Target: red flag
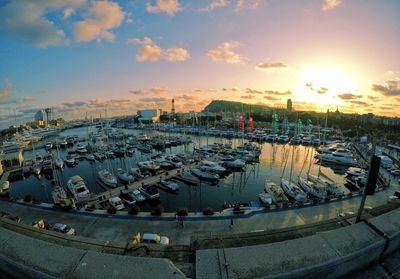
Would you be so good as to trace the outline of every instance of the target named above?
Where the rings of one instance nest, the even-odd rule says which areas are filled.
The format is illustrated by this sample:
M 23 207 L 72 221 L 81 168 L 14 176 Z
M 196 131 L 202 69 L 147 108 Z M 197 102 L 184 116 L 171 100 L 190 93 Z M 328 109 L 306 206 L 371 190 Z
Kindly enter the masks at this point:
M 250 115 L 249 120 L 249 126 L 250 130 L 253 130 L 254 128 L 253 119 Z
M 243 118 L 242 113 L 240 113 L 239 118 L 239 129 L 242 130 L 243 130 Z

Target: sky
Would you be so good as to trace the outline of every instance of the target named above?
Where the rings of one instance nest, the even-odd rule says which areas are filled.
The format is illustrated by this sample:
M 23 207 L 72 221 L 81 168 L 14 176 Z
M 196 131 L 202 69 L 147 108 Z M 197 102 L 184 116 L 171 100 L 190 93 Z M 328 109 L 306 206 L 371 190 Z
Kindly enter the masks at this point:
M 273 107 L 284 107 L 288 98 L 293 100 L 295 110 L 325 111 L 338 108 L 342 112 L 367 113 L 389 116 L 400 116 L 400 1 L 396 0 L 134 0 L 128 1 L 60 0 L 0 0 L 0 127 L 32 120 L 33 113 L 42 108 L 52 107 L 55 116 L 70 119 L 89 117 L 136 114 L 137 110 L 158 108 L 171 111 L 171 99 L 175 97 L 175 107 L 178 112 L 201 111 L 210 101 L 220 99 L 267 105 Z

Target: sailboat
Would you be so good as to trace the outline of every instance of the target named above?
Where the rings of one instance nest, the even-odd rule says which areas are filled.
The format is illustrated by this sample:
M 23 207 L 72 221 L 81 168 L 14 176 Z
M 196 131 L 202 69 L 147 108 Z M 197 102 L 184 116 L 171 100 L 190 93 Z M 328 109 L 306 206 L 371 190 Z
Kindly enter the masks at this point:
M 298 202 L 303 202 L 307 201 L 307 194 L 303 191 L 302 191 L 300 187 L 293 182 L 291 180 L 293 164 L 293 160 L 294 150 L 295 146 L 292 146 L 292 154 L 290 171 L 289 180 L 283 178 L 283 175 L 285 171 L 286 165 L 286 163 L 282 173 L 281 180 L 281 186 L 284 191 L 289 197 Z M 290 156 L 288 156 L 287 161 L 289 157 Z

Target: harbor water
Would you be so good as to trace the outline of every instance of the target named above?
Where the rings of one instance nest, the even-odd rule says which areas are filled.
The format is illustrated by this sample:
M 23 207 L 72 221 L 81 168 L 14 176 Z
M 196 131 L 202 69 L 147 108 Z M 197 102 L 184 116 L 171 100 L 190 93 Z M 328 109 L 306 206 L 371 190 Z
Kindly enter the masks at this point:
M 264 142 L 260 144 L 261 152 L 259 163 L 247 164 L 245 172 L 234 172 L 219 181 L 218 185 L 211 185 L 202 181 L 196 186 L 190 186 L 179 182 L 180 190 L 176 193 L 165 192 L 160 190 L 159 204 L 168 212 L 173 212 L 180 208 L 185 208 L 193 212 L 201 212 L 205 207 L 210 207 L 217 211 L 221 209 L 224 202 L 231 203 L 237 202 L 241 203 L 258 200 L 258 194 L 264 190 L 265 179 L 269 179 L 279 185 L 281 177 L 297 182 L 298 176 L 306 176 L 308 172 L 312 174 L 322 173 L 325 178 L 329 179 L 341 187 L 344 192 L 348 192 L 344 185 L 345 180 L 344 176 L 346 169 L 342 167 L 334 168 L 327 166 L 320 166 L 314 158 L 316 152 L 314 147 L 310 146 L 294 145 Z M 88 189 L 93 193 L 100 193 L 106 190 L 96 182 L 98 177 L 97 173 L 100 169 L 107 168 L 111 165 L 114 171 L 118 168 L 128 169 L 137 166 L 137 162 L 147 160 L 157 154 L 192 154 L 195 148 L 209 144 L 218 143 L 231 143 L 233 147 L 243 144 L 247 140 L 239 139 L 227 139 L 218 137 L 190 135 L 192 142 L 187 144 L 171 147 L 161 151 L 154 150 L 150 153 L 146 154 L 136 150 L 132 157 L 116 158 L 103 161 L 90 162 L 85 159 L 79 160 L 75 167 L 64 166 L 62 170 L 55 169 L 55 176 L 62 186 L 67 190 L 67 182 L 71 176 L 78 175 L 83 178 Z M 31 195 L 43 202 L 51 202 L 51 190 L 53 186 L 50 179 L 42 176 L 31 175 L 20 180 L 12 181 L 10 191 L 13 196 L 23 197 L 27 195 Z M 61 132 L 58 137 L 76 135 L 81 139 L 88 138 L 87 128 L 76 128 Z M 132 130 L 123 130 L 128 135 L 143 136 L 143 134 L 152 137 L 159 134 L 166 135 L 166 133 L 156 131 Z M 25 159 L 34 159 L 35 154 L 40 153 L 43 157 L 47 151 L 43 148 L 23 152 Z M 65 159 L 68 149 L 52 149 L 53 154 Z M 142 211 L 149 211 L 155 205 L 146 203 L 140 206 Z M 54 142 L 57 138 L 47 139 Z M 170 133 L 170 136 L 179 135 Z

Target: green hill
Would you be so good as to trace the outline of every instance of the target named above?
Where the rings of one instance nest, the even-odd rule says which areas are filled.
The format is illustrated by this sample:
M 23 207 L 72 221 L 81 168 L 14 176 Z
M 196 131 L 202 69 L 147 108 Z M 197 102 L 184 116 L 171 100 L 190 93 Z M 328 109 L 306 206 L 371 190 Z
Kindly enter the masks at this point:
M 228 112 L 237 112 L 250 113 L 248 112 L 257 113 L 267 113 L 271 111 L 271 108 L 265 105 L 253 104 L 248 104 L 240 102 L 229 101 L 219 100 L 214 100 L 203 109 L 203 112 L 211 112 L 215 113 Z

